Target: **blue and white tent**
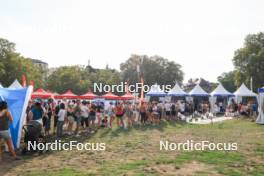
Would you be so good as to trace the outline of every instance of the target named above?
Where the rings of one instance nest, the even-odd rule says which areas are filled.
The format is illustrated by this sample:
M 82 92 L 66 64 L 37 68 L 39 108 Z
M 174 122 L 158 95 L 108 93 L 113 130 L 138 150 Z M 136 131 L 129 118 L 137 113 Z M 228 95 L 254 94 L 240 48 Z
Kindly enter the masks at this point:
M 220 82 L 216 89 L 212 92 L 209 94 L 212 96 L 222 96 L 226 97 L 229 96 L 233 96 L 233 94 L 226 90 Z
M 234 92 L 234 95 L 237 97 L 257 97 L 257 94 L 253 92 L 246 87 L 244 83 Z
M 170 96 L 187 96 L 188 94 L 182 90 L 178 84 L 176 83 L 174 87 L 169 91 L 167 95 Z
M 14 89 L 4 88 L 0 88 L 0 94 L 1 100 L 3 100 L 7 102 L 9 108 L 8 109 L 10 112 L 13 118 L 13 122 L 10 124 L 9 128 L 11 133 L 13 144 L 15 148 L 19 148 L 22 130 L 23 123 L 25 119 L 26 115 L 26 109 L 31 96 L 33 89 L 32 85 L 27 88 Z
M 190 96 L 210 96 L 207 92 L 203 90 L 199 84 L 197 84 L 189 93 Z
M 260 124 L 264 124 L 264 87 L 258 89 L 259 95 L 259 104 L 258 108 L 259 112 L 258 119 L 257 117 L 256 123 Z
M 146 95 L 146 96 L 155 97 L 165 97 L 166 95 L 166 93 L 160 89 L 160 86 L 156 84 L 155 84 L 151 86 L 150 90 Z
M 19 81 L 17 79 L 7 88 L 12 89 L 19 89 L 24 87 L 19 83 Z

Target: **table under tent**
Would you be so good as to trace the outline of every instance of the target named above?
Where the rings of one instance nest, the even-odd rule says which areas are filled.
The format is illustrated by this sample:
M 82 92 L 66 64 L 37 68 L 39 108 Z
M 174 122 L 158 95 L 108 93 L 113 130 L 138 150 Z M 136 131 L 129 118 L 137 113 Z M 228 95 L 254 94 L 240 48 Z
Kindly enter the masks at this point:
M 210 98 L 211 112 L 214 114 L 220 113 L 224 113 L 228 105 L 229 99 L 234 96 L 234 95 L 225 89 L 221 83 L 219 83 L 219 84 L 214 91 L 210 93 L 211 97 Z M 216 105 L 218 106 L 215 106 Z
M 259 101 L 259 108 L 258 106 L 259 113 L 257 118 L 256 123 L 260 124 L 264 124 L 264 87 L 258 89 L 259 95 L 258 99 Z
M 174 87 L 167 93 L 167 96 L 170 97 L 170 102 L 174 102 L 174 103 L 178 101 L 179 100 L 184 100 L 185 102 L 185 97 L 189 95 L 188 94 L 182 90 L 178 84 L 176 83 Z
M 155 84 L 151 86 L 150 90 L 146 95 L 146 99 L 150 102 L 154 101 L 159 102 L 164 102 L 165 99 L 164 98 L 166 95 L 166 93 L 159 88 L 161 87 L 157 84 Z
M 194 107 L 194 111 L 199 111 L 197 112 L 202 113 L 203 111 L 201 105 L 205 103 L 209 105 L 209 96 L 210 96 L 207 92 L 203 90 L 199 84 L 197 84 L 189 93 L 189 94 L 192 98 L 193 103 Z

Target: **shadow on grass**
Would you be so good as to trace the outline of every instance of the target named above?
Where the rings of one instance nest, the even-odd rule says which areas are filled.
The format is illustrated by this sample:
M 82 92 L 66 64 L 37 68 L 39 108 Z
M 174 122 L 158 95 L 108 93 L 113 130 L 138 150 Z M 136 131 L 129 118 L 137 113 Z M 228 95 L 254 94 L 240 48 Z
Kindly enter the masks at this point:
M 9 153 L 4 153 L 3 156 L 3 161 L 0 161 L 0 175 L 5 175 L 9 173 L 14 168 L 27 162 L 36 157 L 40 160 L 50 155 L 61 152 L 64 150 L 59 150 L 53 151 L 49 150 L 44 152 L 34 151 L 27 152 L 25 155 L 21 155 L 21 151 L 19 149 L 16 153 L 20 156 L 21 156 L 21 160 L 14 161 L 10 155 Z M 84 132 L 78 137 L 77 137 L 74 135 L 64 135 L 63 137 L 59 138 L 56 137 L 56 135 L 52 135 L 45 139 L 46 143 L 55 142 L 55 140 L 61 140 L 61 143 L 70 143 L 70 141 L 76 141 L 79 143 L 84 143 L 88 139 L 95 135 L 98 130 L 95 130 L 95 134 L 94 132 L 93 134 Z M 21 143 L 21 145 L 24 145 L 24 143 Z
M 104 137 L 105 136 L 110 134 L 111 137 L 118 137 L 122 134 L 123 135 L 127 135 L 133 130 L 141 131 L 144 132 L 153 130 L 157 130 L 161 132 L 165 131 L 163 130 L 169 127 L 167 126 L 171 126 L 172 128 L 177 127 L 181 128 L 182 127 L 186 125 L 188 123 L 181 121 L 167 121 L 163 120 L 159 123 L 161 124 L 150 124 L 150 123 L 145 125 L 137 124 L 132 127 L 126 128 L 127 129 L 122 128 L 118 128 L 118 127 L 115 129 L 108 129 L 101 133 L 100 138 Z

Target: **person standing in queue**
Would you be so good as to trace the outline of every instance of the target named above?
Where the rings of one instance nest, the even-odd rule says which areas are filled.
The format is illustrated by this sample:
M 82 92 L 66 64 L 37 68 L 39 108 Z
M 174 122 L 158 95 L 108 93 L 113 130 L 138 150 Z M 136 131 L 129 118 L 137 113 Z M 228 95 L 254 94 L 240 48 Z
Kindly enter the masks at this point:
M 115 108 L 115 112 L 117 120 L 117 126 L 122 127 L 124 127 L 124 123 L 123 119 L 124 111 L 123 105 L 119 102 L 118 102 Z
M 78 100 L 77 99 L 76 104 L 74 111 L 74 114 L 76 122 L 76 128 L 75 133 L 77 138 L 78 137 L 80 136 L 79 134 L 79 130 L 81 122 L 81 106 L 80 108 L 81 104 L 80 100 Z
M 15 160 L 19 160 L 21 158 L 17 157 L 17 156 L 13 147 L 11 136 L 9 130 L 9 123 L 12 123 L 13 121 L 12 115 L 11 114 L 8 110 L 8 106 L 6 102 L 5 101 L 1 101 L 3 102 L 0 102 L 0 140 L 3 139 L 4 139 L 6 143 L 11 154 Z M 1 146 L 0 149 L 0 160 L 2 160 L 1 154 L 2 156 Z
M 141 124 L 144 126 L 146 124 L 147 120 L 147 113 L 146 115 L 147 111 L 147 108 L 145 102 L 142 102 L 140 106 L 140 112 L 141 120 Z

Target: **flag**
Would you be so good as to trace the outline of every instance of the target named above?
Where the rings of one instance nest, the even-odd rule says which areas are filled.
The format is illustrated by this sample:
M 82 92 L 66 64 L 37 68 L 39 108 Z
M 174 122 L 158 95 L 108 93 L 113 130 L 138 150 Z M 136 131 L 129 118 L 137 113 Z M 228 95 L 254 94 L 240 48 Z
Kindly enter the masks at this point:
M 251 76 L 250 81 L 250 86 L 252 92 L 253 90 L 253 78 Z
M 24 75 L 22 75 L 22 86 L 25 87 L 26 87 L 26 76 Z
M 34 87 L 34 81 L 32 80 L 30 80 L 30 85 Z
M 28 103 L 32 93 L 32 88 L 30 85 L 28 88 L 16 89 L 12 89 L 0 88 L 0 93 L 1 99 L 2 99 L 7 102 L 8 106 L 8 110 L 9 110 L 13 118 L 13 122 L 9 125 L 11 135 L 14 147 L 19 149 L 20 143 L 23 123 L 25 118 L 26 118 L 26 109 L 28 105 Z
M 136 68 L 137 68 L 137 73 L 140 73 L 140 66 L 138 64 Z
M 142 76 L 141 78 L 141 82 L 142 86 L 140 98 L 140 101 L 143 101 L 144 99 L 144 90 L 143 85 L 144 87 L 144 80 Z

